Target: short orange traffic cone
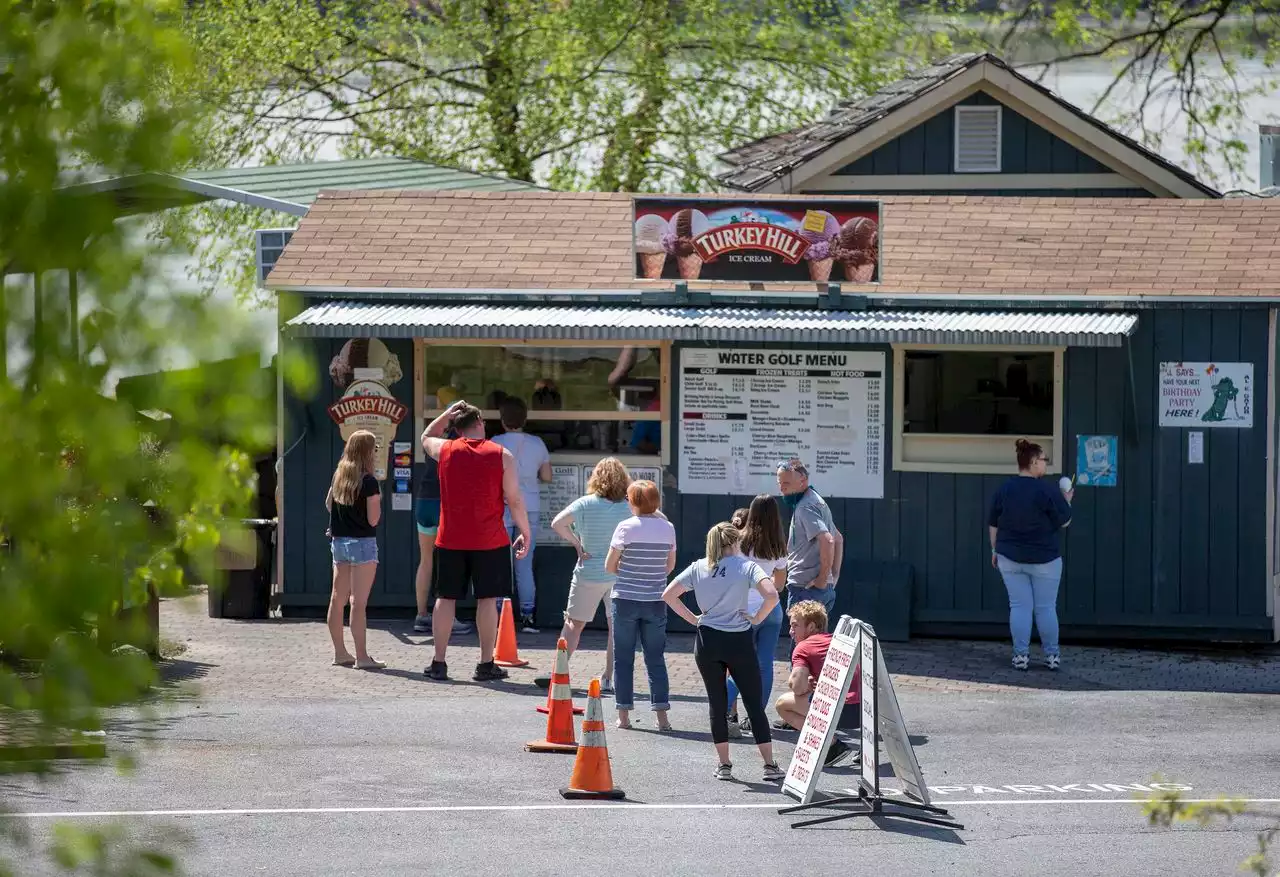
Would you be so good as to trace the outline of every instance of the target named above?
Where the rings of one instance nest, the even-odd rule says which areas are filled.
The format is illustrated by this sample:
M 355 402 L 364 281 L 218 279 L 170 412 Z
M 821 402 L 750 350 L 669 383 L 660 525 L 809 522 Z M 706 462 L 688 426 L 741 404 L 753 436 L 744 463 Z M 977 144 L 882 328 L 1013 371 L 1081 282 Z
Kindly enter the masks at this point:
M 579 746 L 569 786 L 560 790 L 562 797 L 569 799 L 606 799 L 615 800 L 625 798 L 625 792 L 614 787 L 605 737 L 605 724 L 600 695 L 600 681 L 594 678 L 590 683 L 586 712 L 582 727 L 583 741 Z
M 514 620 L 511 598 L 505 598 L 503 603 L 496 647 L 494 654 L 494 663 L 500 666 L 509 667 L 523 667 L 528 666 L 528 662 L 520 659 L 518 655 Z
M 540 752 L 559 752 L 572 753 L 577 751 L 578 747 L 575 739 L 572 700 L 568 667 L 567 642 L 562 638 L 558 640 L 556 662 L 549 691 L 548 712 L 545 741 L 530 741 L 525 747 L 527 751 Z

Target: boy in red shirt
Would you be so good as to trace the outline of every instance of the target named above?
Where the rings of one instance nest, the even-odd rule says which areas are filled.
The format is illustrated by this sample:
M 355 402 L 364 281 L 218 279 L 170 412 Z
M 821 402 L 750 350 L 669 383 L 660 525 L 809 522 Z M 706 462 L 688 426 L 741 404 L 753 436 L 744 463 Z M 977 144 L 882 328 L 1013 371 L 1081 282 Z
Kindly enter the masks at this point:
M 797 731 L 803 726 L 810 704 L 810 696 L 820 675 L 829 650 L 832 637 L 826 632 L 828 620 L 826 611 L 821 603 L 810 600 L 794 604 L 788 612 L 791 637 L 796 644 L 792 654 L 792 670 L 787 682 L 789 690 L 777 699 L 775 706 L 780 718 Z M 853 678 L 837 726 L 840 730 L 854 732 L 860 728 L 860 666 L 853 671 Z M 824 765 L 831 767 L 856 750 L 848 743 L 838 737 L 832 741 Z

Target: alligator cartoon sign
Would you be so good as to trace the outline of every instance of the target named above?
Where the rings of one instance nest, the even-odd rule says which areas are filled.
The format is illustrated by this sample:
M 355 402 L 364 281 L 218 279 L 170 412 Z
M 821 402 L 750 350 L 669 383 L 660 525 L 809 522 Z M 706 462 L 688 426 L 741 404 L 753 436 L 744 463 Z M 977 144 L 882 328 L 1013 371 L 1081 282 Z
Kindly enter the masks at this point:
M 1161 362 L 1159 378 L 1159 425 L 1163 427 L 1190 427 L 1201 428 L 1224 427 L 1249 428 L 1253 426 L 1254 408 L 1253 363 Z

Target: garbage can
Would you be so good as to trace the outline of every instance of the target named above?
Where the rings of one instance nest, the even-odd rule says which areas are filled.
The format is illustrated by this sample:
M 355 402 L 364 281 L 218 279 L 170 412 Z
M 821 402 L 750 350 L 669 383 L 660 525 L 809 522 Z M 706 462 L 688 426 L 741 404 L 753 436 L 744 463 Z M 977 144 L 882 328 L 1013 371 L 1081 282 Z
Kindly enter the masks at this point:
M 269 613 L 273 551 L 272 539 L 276 522 L 270 519 L 243 519 L 237 525 L 224 528 L 216 557 L 217 580 L 211 583 L 208 592 L 208 615 L 214 618 L 258 619 L 268 617 Z

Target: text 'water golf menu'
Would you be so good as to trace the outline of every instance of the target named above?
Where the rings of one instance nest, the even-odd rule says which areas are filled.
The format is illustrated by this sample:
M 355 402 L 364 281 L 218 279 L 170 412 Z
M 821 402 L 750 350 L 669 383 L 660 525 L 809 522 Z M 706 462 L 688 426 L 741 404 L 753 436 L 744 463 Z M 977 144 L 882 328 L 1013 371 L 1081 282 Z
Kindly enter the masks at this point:
M 826 497 L 882 498 L 883 494 L 884 375 L 885 355 L 881 352 L 726 349 L 683 349 L 680 364 L 680 490 L 692 494 L 736 494 L 777 493 L 776 464 L 794 457 L 806 463 L 814 487 Z

